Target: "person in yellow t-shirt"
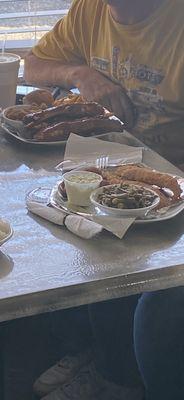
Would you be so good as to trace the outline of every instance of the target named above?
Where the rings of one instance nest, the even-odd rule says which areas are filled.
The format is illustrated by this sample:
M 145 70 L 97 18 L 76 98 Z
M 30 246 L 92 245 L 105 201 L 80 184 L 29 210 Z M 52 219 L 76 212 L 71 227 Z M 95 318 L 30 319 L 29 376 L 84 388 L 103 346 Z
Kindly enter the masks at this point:
M 57 22 L 54 28 L 41 39 L 26 58 L 25 65 L 25 78 L 29 83 L 57 85 L 67 88 L 77 87 L 86 99 L 97 101 L 111 110 L 124 121 L 127 128 L 138 138 L 174 163 L 184 163 L 184 59 L 183 52 L 184 30 L 183 26 L 184 2 L 180 0 L 168 0 L 142 1 L 136 2 L 132 0 L 74 0 L 67 16 Z
M 44 36 L 26 57 L 25 68 L 25 78 L 29 83 L 44 85 L 48 84 L 62 86 L 68 89 L 76 86 L 86 99 L 97 101 L 110 109 L 125 122 L 126 126 L 135 135 L 165 156 L 176 162 L 184 161 L 183 147 L 184 109 L 183 97 L 184 71 L 183 41 L 184 37 L 183 17 L 184 13 L 184 0 L 74 0 L 68 15 L 58 22 L 54 28 Z M 180 287 L 121 298 L 117 300 L 93 304 L 88 307 L 92 329 L 96 345 L 97 373 L 91 361 L 92 354 L 70 354 L 40 376 L 35 383 L 34 391 L 45 400 L 163 400 L 184 400 L 183 370 L 184 288 Z M 144 397 L 142 381 L 146 387 Z

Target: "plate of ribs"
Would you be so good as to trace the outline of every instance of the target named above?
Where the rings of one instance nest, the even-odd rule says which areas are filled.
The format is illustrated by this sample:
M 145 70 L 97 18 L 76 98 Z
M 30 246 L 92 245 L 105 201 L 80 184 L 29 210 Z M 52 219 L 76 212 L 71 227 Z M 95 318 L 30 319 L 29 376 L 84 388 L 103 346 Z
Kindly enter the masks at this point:
M 16 106 L 8 108 L 3 111 L 2 120 L 3 122 L 2 127 L 6 132 L 18 140 L 23 142 L 35 144 L 54 145 L 65 144 L 71 132 L 83 136 L 101 136 L 112 131 L 117 132 L 123 132 L 123 123 L 111 113 L 98 103 L 85 101 L 81 96 L 76 95 L 72 95 L 68 97 L 60 100 L 53 101 L 52 104 L 45 103 L 37 104 L 34 102 L 29 105 L 27 103 L 21 106 Z
M 153 190 L 158 195 L 160 199 L 159 203 L 155 209 L 148 212 L 146 216 L 136 219 L 135 223 L 145 223 L 161 221 L 171 219 L 180 213 L 184 208 L 184 178 L 157 171 L 150 168 L 143 164 L 121 164 L 123 165 L 111 166 L 105 169 L 102 169 L 91 166 L 85 168 L 85 170 L 100 174 L 103 178 L 100 186 L 104 186 L 118 184 L 134 184 L 139 185 L 145 188 Z M 51 204 L 55 207 L 69 212 L 73 212 L 87 217 L 91 217 L 95 214 L 99 214 L 99 210 L 92 205 L 86 208 L 84 207 L 77 210 L 76 207 L 71 208 L 71 204 L 68 205 L 66 192 L 64 182 L 61 176 L 61 179 L 53 189 L 51 195 Z

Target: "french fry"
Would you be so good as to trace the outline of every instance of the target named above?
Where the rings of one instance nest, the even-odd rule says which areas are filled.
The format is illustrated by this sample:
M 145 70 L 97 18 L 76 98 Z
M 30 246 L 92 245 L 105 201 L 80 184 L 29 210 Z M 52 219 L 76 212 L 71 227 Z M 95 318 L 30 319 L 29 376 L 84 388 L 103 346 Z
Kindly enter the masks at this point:
M 66 97 L 64 97 L 60 99 L 55 100 L 54 104 L 52 105 L 56 106 L 64 104 L 71 104 L 78 103 L 82 103 L 84 102 L 84 98 L 80 95 L 71 94 Z

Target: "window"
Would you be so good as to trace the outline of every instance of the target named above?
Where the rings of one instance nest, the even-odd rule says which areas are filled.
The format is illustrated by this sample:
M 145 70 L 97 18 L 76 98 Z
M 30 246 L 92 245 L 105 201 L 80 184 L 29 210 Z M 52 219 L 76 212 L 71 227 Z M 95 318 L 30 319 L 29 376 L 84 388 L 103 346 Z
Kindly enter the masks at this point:
M 20 53 L 24 51 L 33 46 L 36 42 L 46 32 L 57 22 L 57 20 L 66 14 L 71 3 L 71 0 L 0 0 L 0 51 L 3 47 L 7 51 L 11 51 L 15 50 Z

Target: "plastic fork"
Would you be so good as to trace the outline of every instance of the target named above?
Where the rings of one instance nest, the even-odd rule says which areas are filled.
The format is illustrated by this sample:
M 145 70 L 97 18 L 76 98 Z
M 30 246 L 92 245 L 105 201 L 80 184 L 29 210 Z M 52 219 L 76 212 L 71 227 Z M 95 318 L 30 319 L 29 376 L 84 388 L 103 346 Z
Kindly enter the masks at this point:
M 96 160 L 95 164 L 97 168 L 102 169 L 106 169 L 108 167 L 109 161 L 109 157 L 104 155 L 101 156 L 96 159 Z

